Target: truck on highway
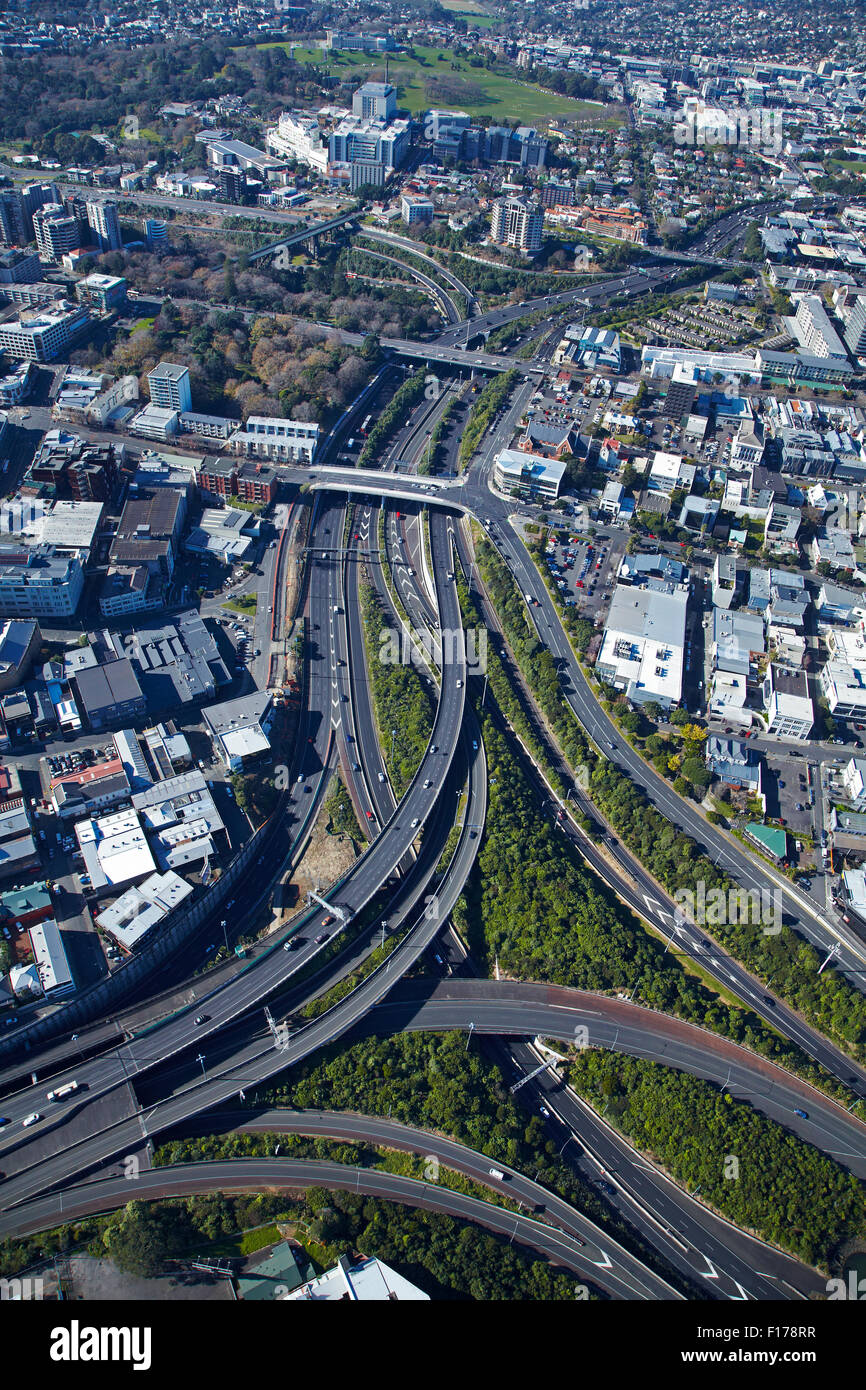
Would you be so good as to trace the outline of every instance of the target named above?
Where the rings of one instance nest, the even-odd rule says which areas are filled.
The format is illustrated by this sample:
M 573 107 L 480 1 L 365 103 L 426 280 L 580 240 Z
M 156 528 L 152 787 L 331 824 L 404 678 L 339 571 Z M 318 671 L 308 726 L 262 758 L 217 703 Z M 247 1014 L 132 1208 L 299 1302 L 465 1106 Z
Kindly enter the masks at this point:
M 50 1102 L 58 1102 L 75 1093 L 79 1088 L 79 1083 L 75 1079 L 61 1086 L 48 1092 L 46 1098 Z

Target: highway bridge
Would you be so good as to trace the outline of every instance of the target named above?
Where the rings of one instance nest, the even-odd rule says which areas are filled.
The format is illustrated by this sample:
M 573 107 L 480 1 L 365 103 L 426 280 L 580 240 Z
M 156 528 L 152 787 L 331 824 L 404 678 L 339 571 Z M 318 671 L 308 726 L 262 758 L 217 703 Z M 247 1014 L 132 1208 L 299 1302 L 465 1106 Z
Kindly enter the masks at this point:
M 277 256 L 280 251 L 289 251 L 295 247 L 302 246 L 314 252 L 320 237 L 325 236 L 357 220 L 358 216 L 357 209 L 338 216 L 300 228 L 250 253 L 247 258 L 249 264 Z

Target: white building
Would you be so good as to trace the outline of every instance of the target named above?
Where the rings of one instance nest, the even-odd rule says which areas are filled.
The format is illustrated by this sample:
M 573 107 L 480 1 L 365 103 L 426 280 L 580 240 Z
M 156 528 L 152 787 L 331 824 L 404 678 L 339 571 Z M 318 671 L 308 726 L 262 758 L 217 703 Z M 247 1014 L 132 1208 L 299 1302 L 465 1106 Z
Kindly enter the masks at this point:
M 434 206 L 431 199 L 403 193 L 401 197 L 401 218 L 408 225 L 432 221 L 434 213 Z
M 819 680 L 822 693 L 834 718 L 866 719 L 866 639 L 861 631 L 833 628 L 827 632 L 828 659 L 820 673 Z
M 657 450 L 654 457 L 648 479 L 650 490 L 661 491 L 669 494 L 678 488 L 690 489 L 693 484 L 696 470 L 694 465 L 684 463 L 682 455 Z
M 285 1301 L 390 1301 L 394 1300 L 429 1301 L 429 1296 L 423 1292 L 379 1259 L 362 1257 L 354 1264 L 344 1254 L 333 1269 L 282 1296 Z
M 230 436 L 229 443 L 234 452 L 250 456 L 265 458 L 275 462 L 311 464 L 318 444 L 319 428 L 318 424 L 273 417 L 250 416 L 243 427 Z
M 90 311 L 87 305 L 74 305 L 62 299 L 50 304 L 21 313 L 19 319 L 0 323 L 0 351 L 5 351 L 13 360 L 43 362 L 52 361 L 65 351 L 74 340 L 83 333 L 90 321 Z
M 95 916 L 98 926 L 108 933 L 125 952 L 132 952 L 154 928 L 159 924 L 194 891 L 193 887 L 171 869 L 162 874 L 153 873 L 140 884 L 129 889 Z
M 539 251 L 542 243 L 544 212 L 540 204 L 532 203 L 523 197 L 512 197 L 500 200 L 494 204 L 491 222 L 491 240 L 496 243 L 506 245 L 525 252 Z
M 58 925 L 52 918 L 46 918 L 30 927 L 28 931 L 36 968 L 43 992 L 47 996 L 57 996 L 71 992 L 75 985 Z
M 280 116 L 276 127 L 269 128 L 266 133 L 266 147 L 271 154 L 294 160 L 311 168 L 321 175 L 327 175 L 329 159 L 329 145 L 327 135 L 320 126 L 318 120 L 301 112 L 283 112 Z
M 113 202 L 88 201 L 86 205 L 88 225 L 93 233 L 94 240 L 101 252 L 121 249 L 122 244 L 117 207 Z
M 98 892 L 124 886 L 145 878 L 156 871 L 157 866 L 147 842 L 137 813 L 132 809 L 77 822 L 74 830 L 92 887 Z
M 558 497 L 566 469 L 565 463 L 554 459 L 549 459 L 519 450 L 503 449 L 494 459 L 493 479 L 496 487 L 505 492 L 527 493 L 531 496 L 553 498 Z
M 79 556 L 58 555 L 50 546 L 18 547 L 0 547 L 0 615 L 8 617 L 67 618 L 74 616 L 84 588 L 84 572 Z
M 856 811 L 866 811 L 866 759 L 852 757 L 846 765 L 843 772 L 843 778 L 846 799 Z
M 764 682 L 764 698 L 767 711 L 767 730 L 771 735 L 793 741 L 804 741 L 808 739 L 814 723 L 814 712 L 811 698 L 808 692 L 808 680 L 805 672 L 789 670 L 771 664 Z
M 190 412 L 192 407 L 189 370 L 183 365 L 162 361 L 148 373 L 148 380 L 151 404 L 157 407 L 174 410 L 180 413 Z
M 598 677 L 625 692 L 634 703 L 658 702 L 664 709 L 679 704 L 682 697 L 686 614 L 688 593 L 681 589 L 669 594 L 656 589 L 638 589 L 631 586 L 617 585 L 611 605 L 602 645 L 595 667 Z

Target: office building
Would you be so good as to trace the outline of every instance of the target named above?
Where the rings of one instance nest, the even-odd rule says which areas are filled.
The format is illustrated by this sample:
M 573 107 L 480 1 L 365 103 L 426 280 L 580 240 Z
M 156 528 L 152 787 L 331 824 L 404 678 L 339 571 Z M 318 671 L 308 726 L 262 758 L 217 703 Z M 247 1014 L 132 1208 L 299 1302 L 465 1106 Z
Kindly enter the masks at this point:
M 484 141 L 483 156 L 488 162 L 501 162 L 513 164 L 526 168 L 543 168 L 546 162 L 548 143 L 546 139 L 539 137 L 535 129 L 523 126 L 513 131 L 510 127 L 492 127 L 487 130 Z
M 617 585 L 609 612 L 602 645 L 596 664 L 596 672 L 599 678 L 624 691 L 634 703 L 658 702 L 665 710 L 681 704 L 688 591 L 678 587 L 674 592 L 664 592 L 664 586 L 649 588 Z
M 819 675 L 820 688 L 834 718 L 866 720 L 866 639 L 861 631 L 833 627 L 827 634 L 828 658 Z
M 431 222 L 434 214 L 434 207 L 431 199 L 405 194 L 401 195 L 401 218 L 408 225 Z
M 389 122 L 396 114 L 396 89 L 388 83 L 366 82 L 353 94 L 352 109 L 353 115 L 362 119 Z
M 243 204 L 247 196 L 247 180 L 245 172 L 241 169 L 227 166 L 219 168 L 217 177 L 220 196 L 223 200 L 238 204 Z
M 91 729 L 100 730 L 114 725 L 119 726 L 132 723 L 146 712 L 147 704 L 130 660 L 124 657 L 101 664 L 84 668 L 75 675 L 79 698 L 79 707 L 84 711 Z
M 335 1267 L 295 1289 L 280 1295 L 286 1301 L 429 1301 L 429 1296 L 377 1258 L 360 1257 L 353 1263 L 348 1256 L 342 1255 Z
M 192 404 L 189 370 L 184 366 L 163 361 L 148 373 L 148 380 L 151 404 L 161 409 L 169 409 L 181 412 L 191 412 Z
M 502 491 L 535 498 L 556 498 L 559 494 L 566 468 L 565 463 L 520 450 L 504 449 L 495 457 L 493 475 L 495 485 Z
M 168 488 L 159 488 L 150 493 L 140 492 L 126 501 L 111 548 L 110 557 L 112 564 L 119 566 L 132 566 L 145 565 L 151 575 L 158 575 L 167 581 L 173 573 L 178 543 L 186 514 L 186 496 L 182 491 Z
M 495 243 L 509 246 L 528 253 L 539 250 L 542 243 L 543 221 L 543 208 L 521 197 L 513 197 L 498 201 L 494 206 L 492 216 L 491 239 Z
M 59 556 L 51 546 L 43 545 L 34 547 L 0 546 L 0 613 L 3 617 L 68 618 L 73 616 L 80 601 L 84 585 L 84 574 L 80 559 L 76 556 Z
M 122 244 L 117 207 L 113 202 L 86 201 L 86 216 L 92 239 L 101 252 L 120 249 Z
M 41 280 L 42 270 L 38 255 L 32 252 L 16 248 L 12 248 L 0 254 L 0 286 L 35 284 Z M 0 293 L 8 293 L 5 289 L 0 288 Z
M 270 751 L 269 735 L 275 712 L 271 695 L 266 691 L 252 693 L 203 710 L 203 717 L 215 750 L 228 768 L 239 771 L 248 762 Z
M 329 137 L 329 159 L 331 164 L 354 164 L 383 165 L 386 170 L 398 169 L 404 161 L 409 148 L 410 130 L 408 120 L 394 120 L 387 125 L 380 121 L 349 116 L 342 120 Z
M 377 53 L 394 51 L 396 47 L 394 39 L 389 35 L 362 34 L 348 33 L 326 28 L 326 38 L 323 44 L 323 49 L 333 51 L 351 51 Z M 305 16 L 308 12 L 304 9 L 299 12 Z
M 91 319 L 88 306 L 74 306 L 62 299 L 49 306 L 39 306 L 22 313 L 19 319 L 0 323 L 0 349 L 16 360 L 42 362 L 52 361 L 68 348 L 71 343 L 84 332 Z
M 97 273 L 91 273 L 76 283 L 76 296 L 79 302 L 90 303 L 103 312 L 107 312 L 114 309 L 121 309 L 125 306 L 127 298 L 127 282 L 125 277 L 118 277 Z
M 193 893 L 193 885 L 187 882 L 171 869 L 163 873 L 153 873 L 139 884 L 128 889 L 115 900 L 97 913 L 95 919 L 99 928 L 108 934 L 124 952 L 130 953 L 139 947 L 147 936 L 168 917 L 171 912 Z

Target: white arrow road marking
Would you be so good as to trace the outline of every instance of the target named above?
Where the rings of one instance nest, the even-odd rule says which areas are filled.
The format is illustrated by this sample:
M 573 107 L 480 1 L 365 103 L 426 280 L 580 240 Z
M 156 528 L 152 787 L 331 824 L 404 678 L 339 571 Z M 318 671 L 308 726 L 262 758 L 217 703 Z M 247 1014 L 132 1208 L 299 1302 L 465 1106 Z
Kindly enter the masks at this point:
M 728 1295 L 729 1301 L 748 1301 L 750 1296 L 737 1281 L 733 1280 L 735 1287 L 740 1293 L 737 1295 Z
M 600 1269 L 608 1269 L 613 1268 L 612 1263 L 604 1250 L 599 1247 L 599 1252 L 602 1257 L 602 1261 L 591 1260 L 590 1262 Z
M 712 1263 L 706 1255 L 703 1256 L 707 1264 L 710 1272 L 708 1273 L 704 1272 L 701 1276 L 711 1280 L 718 1280 L 719 1275 Z
M 643 902 L 649 906 L 651 910 L 656 910 L 660 915 L 664 915 L 658 902 L 645 894 L 642 894 Z

